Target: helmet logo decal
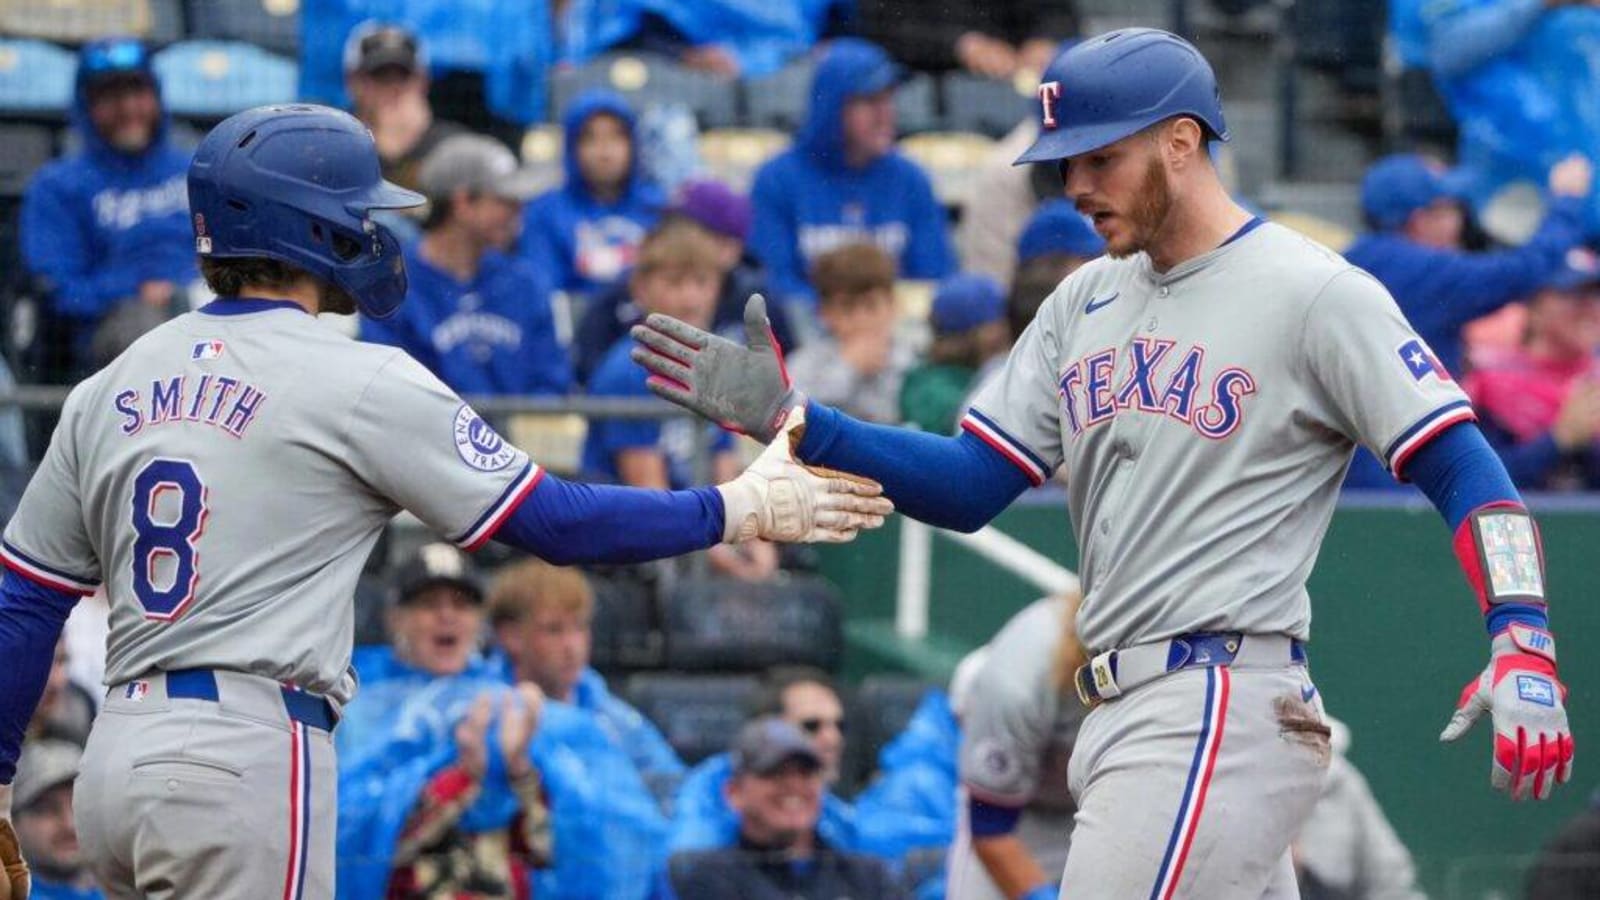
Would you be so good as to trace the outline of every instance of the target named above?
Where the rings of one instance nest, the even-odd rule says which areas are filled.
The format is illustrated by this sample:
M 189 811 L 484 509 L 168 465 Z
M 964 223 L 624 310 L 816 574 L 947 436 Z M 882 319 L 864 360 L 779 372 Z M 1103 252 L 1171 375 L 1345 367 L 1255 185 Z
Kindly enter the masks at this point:
M 1058 125 L 1056 114 L 1056 106 L 1063 90 L 1060 81 L 1048 81 L 1040 84 L 1037 92 L 1042 108 L 1042 124 L 1045 129 L 1054 130 Z
M 207 233 L 206 223 L 203 214 L 195 213 L 193 217 L 196 237 L 196 253 L 201 254 L 209 254 L 212 250 L 212 239 Z

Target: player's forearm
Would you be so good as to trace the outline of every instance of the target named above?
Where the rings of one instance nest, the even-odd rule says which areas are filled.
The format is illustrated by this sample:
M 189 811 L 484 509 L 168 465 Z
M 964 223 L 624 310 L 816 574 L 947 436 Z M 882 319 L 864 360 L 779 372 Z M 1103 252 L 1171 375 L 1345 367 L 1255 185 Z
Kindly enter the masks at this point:
M 1021 840 L 1012 834 L 973 839 L 974 851 L 995 884 L 1006 897 L 1015 900 L 1025 897 L 1040 887 L 1049 883 L 1049 878 L 1031 855 Z
M 559 566 L 586 563 L 624 564 L 674 556 L 705 549 L 723 540 L 724 508 L 720 495 L 712 488 L 671 491 L 576 483 L 546 475 L 495 534 L 495 539 L 527 551 Z
M 796 452 L 806 462 L 850 472 L 877 480 L 900 512 L 934 526 L 971 533 L 989 522 L 1030 486 L 1027 479 L 1016 466 L 980 440 L 967 433 L 953 437 L 861 422 L 821 404 L 813 403 L 807 406 L 806 432 Z
M 0 658 L 7 661 L 5 673 L 0 679 L 0 783 L 11 783 L 26 726 L 33 715 L 46 684 L 62 628 L 78 598 L 73 594 L 52 590 L 6 570 L 0 584 Z

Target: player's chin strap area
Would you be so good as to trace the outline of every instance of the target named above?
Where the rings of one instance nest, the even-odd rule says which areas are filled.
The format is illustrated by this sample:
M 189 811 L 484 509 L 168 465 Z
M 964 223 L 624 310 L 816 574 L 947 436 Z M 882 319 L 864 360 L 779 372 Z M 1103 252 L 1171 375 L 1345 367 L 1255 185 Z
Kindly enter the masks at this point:
M 1075 683 L 1080 701 L 1091 708 L 1120 696 L 1155 679 L 1184 669 L 1216 666 L 1271 667 L 1307 663 L 1304 647 L 1300 641 L 1281 634 L 1247 634 L 1229 632 L 1225 633 L 1191 633 L 1174 638 L 1101 653 L 1076 671 Z

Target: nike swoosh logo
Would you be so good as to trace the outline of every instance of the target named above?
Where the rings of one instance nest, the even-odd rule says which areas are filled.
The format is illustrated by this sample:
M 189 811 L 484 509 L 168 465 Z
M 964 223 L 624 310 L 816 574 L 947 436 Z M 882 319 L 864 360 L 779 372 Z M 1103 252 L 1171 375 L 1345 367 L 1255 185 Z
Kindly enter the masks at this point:
M 1100 299 L 1093 299 L 1085 306 L 1085 313 L 1090 314 L 1101 308 L 1108 305 L 1114 301 L 1120 296 L 1120 292 L 1115 292 L 1107 297 Z
M 1303 702 L 1309 703 L 1316 694 L 1317 689 L 1313 684 L 1312 686 L 1302 687 L 1301 694 Z

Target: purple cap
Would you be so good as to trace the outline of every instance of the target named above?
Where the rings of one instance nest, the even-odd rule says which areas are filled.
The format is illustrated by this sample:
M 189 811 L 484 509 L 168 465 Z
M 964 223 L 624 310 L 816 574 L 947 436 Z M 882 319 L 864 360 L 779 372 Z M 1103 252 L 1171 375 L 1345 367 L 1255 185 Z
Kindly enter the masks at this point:
M 671 211 L 688 218 L 717 234 L 743 241 L 747 239 L 752 219 L 751 205 L 747 197 L 736 192 L 721 182 L 713 180 L 695 180 L 685 183 L 679 190 Z

